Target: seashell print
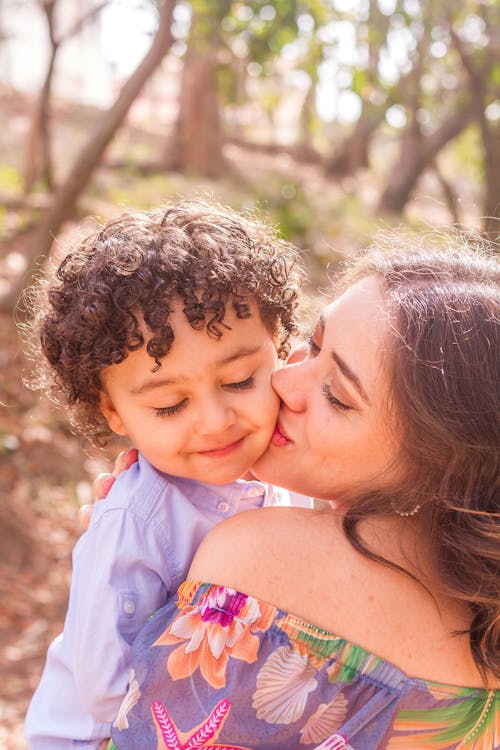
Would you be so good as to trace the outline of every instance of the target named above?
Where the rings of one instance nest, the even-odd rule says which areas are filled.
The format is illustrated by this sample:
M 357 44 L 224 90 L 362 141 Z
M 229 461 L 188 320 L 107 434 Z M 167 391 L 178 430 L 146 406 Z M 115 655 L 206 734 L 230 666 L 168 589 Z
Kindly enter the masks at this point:
M 305 745 L 314 743 L 318 743 L 328 738 L 337 730 L 344 720 L 347 712 L 347 702 L 343 693 L 339 693 L 329 704 L 322 703 L 316 711 L 308 720 L 300 733 L 300 743 Z
M 301 655 L 299 651 L 288 646 L 282 646 L 272 653 L 259 672 L 257 678 L 257 688 L 253 697 L 253 706 L 257 713 L 257 718 L 273 724 L 291 724 L 302 716 L 307 700 L 308 694 L 318 686 L 314 676 L 317 672 L 308 662 L 306 655 Z
M 347 743 L 345 736 L 339 733 L 336 733 L 328 738 L 322 743 L 314 748 L 314 750 L 353 750 L 352 746 Z
M 141 697 L 141 691 L 138 682 L 135 677 L 135 673 L 133 669 L 131 669 L 130 676 L 129 687 L 121 704 L 113 726 L 121 731 L 129 728 L 127 716 L 130 710 L 134 707 Z

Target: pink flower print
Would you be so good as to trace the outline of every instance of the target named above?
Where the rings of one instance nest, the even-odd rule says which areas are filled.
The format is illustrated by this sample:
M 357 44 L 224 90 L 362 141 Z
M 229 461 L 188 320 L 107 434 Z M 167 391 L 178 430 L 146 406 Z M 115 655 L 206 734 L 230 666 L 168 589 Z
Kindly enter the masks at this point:
M 180 732 L 162 703 L 155 701 L 151 707 L 152 714 L 157 729 L 158 743 L 157 750 L 200 750 L 204 748 L 211 748 L 211 750 L 252 750 L 239 746 L 214 743 L 218 736 L 229 713 L 231 706 L 227 699 L 223 699 L 215 707 L 208 718 L 196 727 L 189 733 Z
M 249 663 L 256 662 L 259 645 L 259 639 L 255 633 L 267 629 L 271 623 L 274 615 L 274 608 L 267 608 L 264 616 L 257 601 L 253 598 L 222 586 L 212 586 L 199 600 L 195 605 L 184 606 L 167 630 L 158 638 L 154 645 L 179 645 L 170 654 L 167 661 L 167 671 L 174 680 L 188 678 L 199 668 L 204 679 L 217 690 L 225 686 L 225 670 L 230 657 L 236 658 Z
M 248 595 L 220 586 L 213 592 L 210 592 L 205 599 L 200 602 L 200 610 L 203 621 L 217 623 L 223 626 L 229 626 L 235 618 L 239 616 L 242 609 L 248 598 Z

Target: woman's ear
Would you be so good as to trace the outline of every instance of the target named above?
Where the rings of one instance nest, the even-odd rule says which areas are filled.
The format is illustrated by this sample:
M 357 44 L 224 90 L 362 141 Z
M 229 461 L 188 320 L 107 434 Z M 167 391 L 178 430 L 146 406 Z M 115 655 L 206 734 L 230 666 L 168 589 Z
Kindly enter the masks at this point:
M 115 434 L 122 435 L 127 435 L 127 431 L 123 422 L 119 414 L 116 410 L 112 401 L 108 394 L 101 390 L 100 399 L 100 410 L 107 421 L 110 428 Z

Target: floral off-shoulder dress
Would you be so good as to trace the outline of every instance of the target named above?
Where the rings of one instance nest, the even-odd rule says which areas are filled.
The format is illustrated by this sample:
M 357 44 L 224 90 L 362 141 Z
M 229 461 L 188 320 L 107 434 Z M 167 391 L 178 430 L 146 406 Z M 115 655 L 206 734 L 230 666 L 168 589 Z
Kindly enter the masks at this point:
M 176 598 L 159 611 L 147 622 L 135 643 L 129 689 L 113 727 L 111 747 L 120 750 L 194 750 L 200 748 L 227 750 L 491 750 L 500 747 L 500 691 L 460 687 L 410 678 L 393 665 L 359 647 L 258 599 L 222 586 L 189 581 L 181 585 Z

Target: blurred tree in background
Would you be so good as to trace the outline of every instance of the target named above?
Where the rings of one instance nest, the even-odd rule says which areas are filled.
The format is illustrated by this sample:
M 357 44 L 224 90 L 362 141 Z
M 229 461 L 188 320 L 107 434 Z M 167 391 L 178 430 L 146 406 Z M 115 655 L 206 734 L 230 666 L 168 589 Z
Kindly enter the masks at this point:
M 48 641 L 59 630 L 65 607 L 71 548 L 78 533 L 75 497 L 89 498 L 92 478 L 119 449 L 114 444 L 103 457 L 71 434 L 65 420 L 21 384 L 27 366 L 13 321 L 27 312 L 15 304 L 51 255 L 60 258 L 75 236 L 92 231 L 96 217 L 105 221 L 126 207 L 148 208 L 180 195 L 209 195 L 234 207 L 261 211 L 304 251 L 314 287 L 328 285 L 326 269 L 368 243 L 377 229 L 401 225 L 416 231 L 456 225 L 498 238 L 500 191 L 500 0 L 274 0 L 0 0 L 0 234 L 0 489 L 0 658 L 5 666 L 0 694 L 0 746 L 13 750 L 24 748 L 19 727 L 27 700 L 37 680 Z
M 81 33 L 85 24 L 90 23 L 105 6 L 107 2 L 102 2 L 85 12 L 67 29 L 63 33 L 59 33 L 56 27 L 56 18 L 58 0 L 35 0 L 46 21 L 48 38 L 50 45 L 50 53 L 46 73 L 32 117 L 32 122 L 27 141 L 23 186 L 25 195 L 30 193 L 39 177 L 48 191 L 52 191 L 54 186 L 52 162 L 52 146 L 50 136 L 50 104 L 52 83 L 57 53 L 64 42 Z
M 377 211 L 402 215 L 424 172 L 434 171 L 454 223 L 461 222 L 459 189 L 440 164 L 443 150 L 469 128 L 478 132 L 477 170 L 481 177 L 483 230 L 494 237 L 497 230 L 499 183 L 500 63 L 499 1 L 470 0 L 457 4 L 449 0 L 317 0 L 307 3 L 296 0 L 280 0 L 271 4 L 261 0 L 211 2 L 207 0 L 108 0 L 83 3 L 77 17 L 64 27 L 57 19 L 66 0 L 27 0 L 45 18 L 49 48 L 47 70 L 33 113 L 25 144 L 24 193 L 31 192 L 35 184 L 52 194 L 36 235 L 26 249 L 28 283 L 38 268 L 37 257 L 45 257 L 64 223 L 74 215 L 78 203 L 137 97 L 169 53 L 180 62 L 176 120 L 157 159 L 147 167 L 150 171 L 173 171 L 220 180 L 232 171 L 224 152 L 228 143 L 268 153 L 286 152 L 299 162 L 315 164 L 332 180 L 355 179 L 360 170 L 371 170 L 378 194 Z M 80 34 L 109 6 L 147 9 L 156 19 L 150 49 L 120 89 L 112 106 L 104 112 L 93 130 L 73 146 L 57 184 L 52 163 L 50 103 L 52 78 L 58 74 L 56 55 L 65 41 Z M 23 284 L 18 280 L 3 297 L 2 309 L 11 310 Z M 374 158 L 385 150 L 384 170 L 376 170 Z M 3 0 L 4 9 L 19 7 L 19 0 Z M 327 117 L 321 115 L 320 104 L 330 110 Z

